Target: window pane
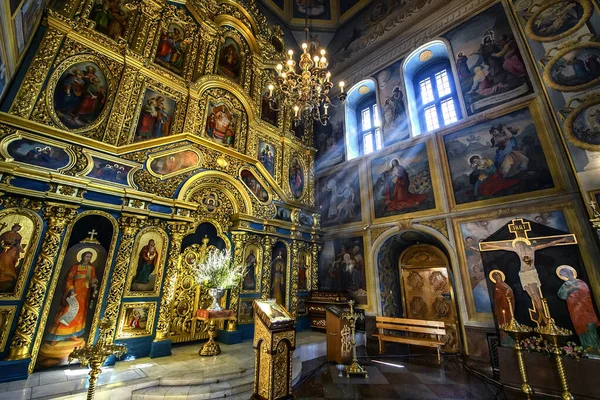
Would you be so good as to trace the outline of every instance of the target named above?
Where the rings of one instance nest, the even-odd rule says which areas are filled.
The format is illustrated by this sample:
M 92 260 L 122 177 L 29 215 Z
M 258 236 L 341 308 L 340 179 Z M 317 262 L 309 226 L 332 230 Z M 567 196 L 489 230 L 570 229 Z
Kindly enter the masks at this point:
M 363 136 L 364 154 L 369 154 L 373 152 L 373 142 L 372 133 L 370 132 Z
M 457 116 L 455 108 L 454 101 L 451 97 L 450 99 L 446 100 L 441 103 L 441 108 L 444 121 L 444 125 L 448 125 L 449 124 L 457 121 Z
M 365 131 L 371 129 L 371 122 L 370 109 L 368 108 L 363 110 L 362 111 L 362 131 Z
M 436 106 L 435 105 L 429 107 L 424 110 L 425 119 L 427 127 L 427 131 L 430 131 L 439 128 L 439 124 L 438 119 Z
M 424 105 L 431 103 L 434 99 L 434 95 L 432 86 L 430 78 L 427 78 L 427 79 L 420 81 L 419 86 L 420 84 L 420 88 L 422 103 Z
M 379 127 L 380 126 L 380 122 L 378 108 L 377 104 L 374 104 L 373 107 L 373 115 L 374 125 L 375 127 Z
M 376 149 L 379 150 L 382 148 L 383 148 L 382 138 L 380 129 L 376 129 L 375 131 L 375 135 Z
M 438 92 L 438 96 L 441 97 L 451 94 L 451 89 L 449 79 L 447 74 L 447 70 L 443 70 L 443 71 L 436 73 L 435 77 L 436 81 L 436 84 Z

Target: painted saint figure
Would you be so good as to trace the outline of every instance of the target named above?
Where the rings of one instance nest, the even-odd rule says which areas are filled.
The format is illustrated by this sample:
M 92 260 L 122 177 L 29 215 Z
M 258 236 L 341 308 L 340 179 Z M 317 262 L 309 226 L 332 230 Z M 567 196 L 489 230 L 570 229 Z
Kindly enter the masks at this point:
M 501 326 L 510 322 L 512 313 L 514 313 L 515 305 L 515 299 L 513 290 L 505 281 L 505 276 L 500 270 L 495 269 L 490 272 L 489 278 L 494 284 L 494 312 L 498 325 Z
M 9 292 L 14 289 L 18 275 L 17 267 L 19 263 L 20 257 L 24 250 L 25 245 L 21 245 L 22 237 L 19 232 L 22 227 L 19 223 L 14 223 L 10 229 L 0 235 L 0 243 L 1 247 L 0 260 L 0 292 Z M 3 222 L 0 232 L 7 225 Z
M 152 239 L 150 239 L 147 244 L 143 246 L 139 254 L 138 262 L 138 266 L 134 280 L 134 283 L 141 284 L 148 284 L 151 275 L 156 273 L 156 265 L 159 255 L 155 245 L 155 241 Z
M 242 285 L 244 290 L 255 290 L 256 288 L 255 272 L 256 264 L 256 257 L 253 250 L 251 250 L 245 260 L 246 272 Z
M 410 181 L 409 175 L 404 167 L 397 158 L 391 160 L 388 170 L 384 174 L 384 188 L 385 204 L 388 211 L 399 211 L 405 208 L 415 206 L 421 203 L 427 197 L 426 194 L 414 194 L 409 191 Z
M 272 281 L 271 294 L 275 299 L 278 304 L 285 306 L 285 277 L 284 266 L 282 261 L 278 261 L 275 265 L 275 270 L 273 274 Z M 281 258 L 281 252 L 278 257 Z

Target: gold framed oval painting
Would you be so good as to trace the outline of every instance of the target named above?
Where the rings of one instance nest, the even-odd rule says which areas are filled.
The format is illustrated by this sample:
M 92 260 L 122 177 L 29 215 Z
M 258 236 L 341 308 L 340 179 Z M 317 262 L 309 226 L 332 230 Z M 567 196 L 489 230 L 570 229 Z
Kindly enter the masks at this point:
M 600 151 L 600 97 L 595 96 L 579 105 L 576 109 L 571 112 L 565 121 L 565 133 L 568 140 L 575 145 L 585 150 Z
M 543 74 L 544 81 L 550 88 L 564 92 L 572 92 L 585 90 L 600 83 L 600 43 L 596 42 L 583 42 L 559 51 L 547 64 Z
M 559 40 L 568 36 L 578 31 L 587 21 L 591 15 L 592 11 L 592 7 L 589 0 L 554 0 L 546 2 L 532 14 L 527 23 L 526 28 L 527 37 L 539 42 L 550 42 Z

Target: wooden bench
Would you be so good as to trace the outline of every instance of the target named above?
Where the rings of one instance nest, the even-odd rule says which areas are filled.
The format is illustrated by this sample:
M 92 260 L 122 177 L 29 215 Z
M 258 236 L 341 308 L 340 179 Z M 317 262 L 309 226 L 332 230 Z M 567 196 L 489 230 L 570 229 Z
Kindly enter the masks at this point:
M 379 330 L 379 334 L 374 334 L 373 337 L 377 337 L 379 341 L 379 351 L 381 355 L 384 351 L 384 342 L 392 342 L 436 348 L 438 356 L 438 363 L 441 363 L 441 346 L 445 344 L 446 340 L 446 331 L 444 322 L 412 319 L 383 317 L 376 316 L 376 326 Z M 384 330 L 396 332 L 407 332 L 405 336 L 384 334 Z M 430 336 L 422 338 L 409 335 L 412 333 L 426 334 Z

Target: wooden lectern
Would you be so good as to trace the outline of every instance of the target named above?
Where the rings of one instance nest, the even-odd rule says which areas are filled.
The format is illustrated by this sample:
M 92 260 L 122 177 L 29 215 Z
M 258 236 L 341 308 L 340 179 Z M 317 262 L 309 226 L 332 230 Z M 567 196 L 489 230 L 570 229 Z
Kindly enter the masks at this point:
M 269 400 L 292 399 L 292 360 L 295 347 L 295 337 L 294 318 L 290 316 L 286 310 L 273 299 L 267 300 L 255 300 L 253 304 L 255 319 L 254 346 L 255 352 L 255 368 L 254 387 L 252 399 L 263 400 Z
M 347 364 L 351 362 L 352 355 L 351 352 L 351 329 L 347 320 L 342 318 L 342 314 L 348 311 L 349 307 L 331 306 L 326 306 L 326 323 L 327 361 L 333 361 L 339 364 Z

